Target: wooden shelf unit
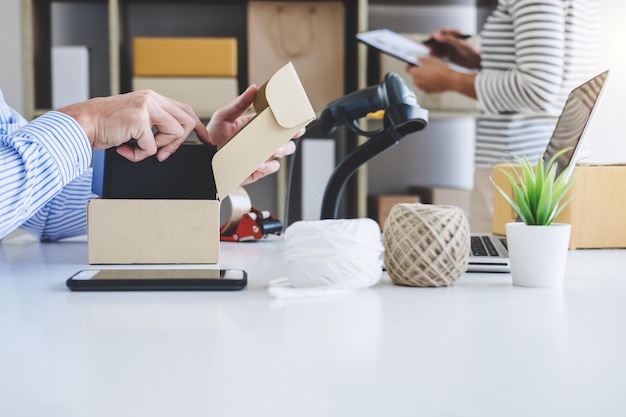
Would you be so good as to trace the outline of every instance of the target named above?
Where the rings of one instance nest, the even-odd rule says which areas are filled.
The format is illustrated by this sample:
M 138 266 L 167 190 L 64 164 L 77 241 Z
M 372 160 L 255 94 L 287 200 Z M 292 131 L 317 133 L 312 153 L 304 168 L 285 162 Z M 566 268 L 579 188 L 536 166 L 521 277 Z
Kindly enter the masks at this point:
M 238 82 L 241 90 L 248 85 L 247 35 L 246 26 L 248 0 L 21 0 L 22 16 L 22 33 L 24 84 L 24 116 L 31 119 L 50 110 L 52 101 L 51 72 L 51 49 L 53 45 L 54 23 L 53 3 L 66 7 L 96 7 L 97 21 L 106 20 L 105 33 L 98 33 L 93 35 L 106 38 L 108 51 L 93 51 L 93 55 L 97 54 L 97 62 L 105 62 L 106 77 L 98 76 L 97 95 L 112 95 L 130 91 L 132 82 L 131 45 L 133 36 L 221 36 L 236 37 L 238 41 Z M 366 80 L 364 47 L 358 44 L 354 35 L 367 28 L 367 0 L 339 0 L 344 4 L 345 16 L 345 36 L 343 40 L 345 53 L 344 90 L 348 93 L 364 87 Z M 286 169 L 276 176 L 275 184 L 265 185 L 263 190 L 257 193 L 261 199 L 267 200 L 266 194 L 276 194 L 276 203 L 271 205 L 280 218 L 283 210 L 281 203 L 286 191 Z M 103 71 L 102 66 L 96 66 L 92 71 Z M 252 184 L 253 191 L 252 195 L 257 184 Z M 76 21 L 76 25 L 86 23 Z M 360 214 L 366 213 L 363 207 Z M 93 13 L 89 13 L 93 22 Z
M 106 93 L 111 95 L 130 91 L 132 72 L 130 60 L 130 45 L 134 36 L 237 36 L 239 48 L 239 82 L 241 89 L 247 85 L 247 72 L 246 7 L 249 0 L 33 0 L 21 0 L 22 14 L 22 34 L 24 83 L 23 87 L 25 116 L 31 118 L 51 109 L 50 53 L 52 45 L 52 3 L 95 5 L 106 7 L 107 13 L 98 18 L 107 20 L 108 64 L 109 80 Z M 346 94 L 365 86 L 364 51 L 353 36 L 367 27 L 367 0 L 341 0 L 345 8 L 345 86 Z M 170 13 L 154 16 L 154 25 L 148 26 L 145 18 L 139 19 L 134 11 L 140 8 L 147 11 L 157 8 Z M 137 20 L 142 20 L 143 27 L 136 28 Z M 206 17 L 206 24 L 198 20 Z M 192 24 L 187 25 L 184 20 L 190 20 Z

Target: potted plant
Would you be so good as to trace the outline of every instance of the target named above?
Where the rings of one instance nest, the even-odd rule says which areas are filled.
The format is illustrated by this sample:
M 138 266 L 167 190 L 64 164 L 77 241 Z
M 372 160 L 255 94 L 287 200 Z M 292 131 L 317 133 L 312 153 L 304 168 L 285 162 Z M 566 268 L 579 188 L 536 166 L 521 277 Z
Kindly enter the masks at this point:
M 520 166 L 509 165 L 510 171 L 502 171 L 512 188 L 512 196 L 507 193 L 491 179 L 494 186 L 516 213 L 521 221 L 508 223 L 505 227 L 509 252 L 513 285 L 532 287 L 558 287 L 562 285 L 572 225 L 554 222 L 555 218 L 571 200 L 572 196 L 565 198 L 572 184 L 571 171 L 575 168 L 573 163 L 557 174 L 557 158 L 570 149 L 564 149 L 555 154 L 545 165 L 540 161 L 533 165 L 526 156 L 515 158 Z

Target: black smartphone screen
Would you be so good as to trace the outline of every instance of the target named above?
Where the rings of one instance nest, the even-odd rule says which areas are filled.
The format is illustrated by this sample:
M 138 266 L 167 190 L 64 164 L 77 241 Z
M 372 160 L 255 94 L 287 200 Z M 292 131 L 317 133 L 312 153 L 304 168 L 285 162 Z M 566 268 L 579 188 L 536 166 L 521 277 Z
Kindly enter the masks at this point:
M 223 291 L 242 290 L 247 284 L 247 274 L 244 270 L 232 269 L 151 269 L 97 270 L 81 270 L 67 280 L 66 285 L 73 291 Z

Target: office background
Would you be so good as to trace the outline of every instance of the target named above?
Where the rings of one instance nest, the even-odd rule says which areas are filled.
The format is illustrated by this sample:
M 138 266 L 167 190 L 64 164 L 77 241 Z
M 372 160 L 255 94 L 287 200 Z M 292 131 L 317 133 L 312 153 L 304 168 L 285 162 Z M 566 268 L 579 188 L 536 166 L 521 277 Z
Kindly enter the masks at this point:
M 369 178 L 369 193 L 398 193 L 415 182 L 433 186 L 469 188 L 471 184 L 473 137 L 473 121 L 471 117 L 455 117 L 451 118 L 434 118 L 426 131 L 422 134 L 447 143 L 431 148 L 423 143 L 402 143 L 403 148 L 381 156 L 371 163 Z M 624 106 L 621 102 L 626 92 L 626 56 L 617 52 L 626 41 L 626 34 L 621 29 L 622 21 L 626 14 L 626 3 L 609 0 L 602 0 L 603 12 L 602 43 L 597 67 L 599 71 L 609 67 L 612 71 L 612 83 L 594 127 L 591 154 L 594 160 L 602 162 L 626 162 L 626 142 L 620 122 L 621 116 L 614 110 Z M 487 7 L 475 7 L 474 2 L 463 0 L 441 2 L 419 0 L 414 2 L 404 1 L 393 7 L 371 0 L 368 10 L 368 27 L 372 29 L 387 26 L 399 32 L 428 32 L 440 26 L 457 27 L 464 31 L 478 31 Z M 4 40 L 14 40 L 4 42 L 2 62 L 0 66 L 0 85 L 7 101 L 19 111 L 24 112 L 24 97 L 21 41 L 21 0 L 4 0 L 0 20 Z M 91 4 L 83 8 L 70 7 L 64 2 L 56 2 L 52 17 L 63 24 L 52 27 L 52 43 L 60 44 L 79 37 L 84 25 L 106 25 L 105 21 L 98 18 L 98 7 L 106 8 L 106 4 Z M 106 94 L 106 90 L 100 92 L 98 78 L 107 84 L 108 76 L 106 63 L 91 62 L 94 66 L 100 68 L 94 75 L 93 93 L 97 95 Z M 401 157 L 408 158 L 410 162 L 400 163 L 401 169 L 392 169 L 396 164 L 389 163 Z M 445 168 L 438 171 L 430 164 L 434 161 Z M 442 149 L 457 149 L 455 153 L 440 153 Z M 93 39 L 89 42 L 106 42 L 106 40 Z M 493 2 L 475 2 L 479 4 L 493 4 Z M 395 184 L 395 188 L 389 188 L 388 184 Z M 270 204 L 262 201 L 263 206 Z

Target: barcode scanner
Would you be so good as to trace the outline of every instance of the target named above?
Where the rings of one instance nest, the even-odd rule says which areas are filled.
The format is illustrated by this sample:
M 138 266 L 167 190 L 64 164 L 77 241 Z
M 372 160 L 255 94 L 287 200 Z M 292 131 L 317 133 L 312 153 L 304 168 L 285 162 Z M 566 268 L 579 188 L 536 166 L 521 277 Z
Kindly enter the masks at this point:
M 393 127 L 401 136 L 423 129 L 428 123 L 428 111 L 420 107 L 413 91 L 409 88 L 398 74 L 391 72 L 386 74 L 383 80 L 380 84 L 362 89 L 349 94 L 330 103 L 322 112 L 319 119 L 320 128 L 323 134 L 329 135 L 339 126 L 347 126 L 364 136 L 372 137 L 380 131 L 364 132 L 358 126 L 357 121 L 368 114 L 381 110 L 385 111 L 384 123 L 389 127 Z
M 321 219 L 332 219 L 337 218 L 340 196 L 348 180 L 360 166 L 397 143 L 407 135 L 424 129 L 428 122 L 428 111 L 420 107 L 413 91 L 409 88 L 398 74 L 390 72 L 386 74 L 382 82 L 378 85 L 365 88 L 349 94 L 330 103 L 322 112 L 318 121 L 323 134 L 331 134 L 338 126 L 345 126 L 362 136 L 367 136 L 369 140 L 357 147 L 340 162 L 333 172 L 327 184 L 323 198 Z M 369 114 L 380 110 L 384 111 L 382 128 L 374 131 L 364 131 L 358 125 L 358 120 Z

